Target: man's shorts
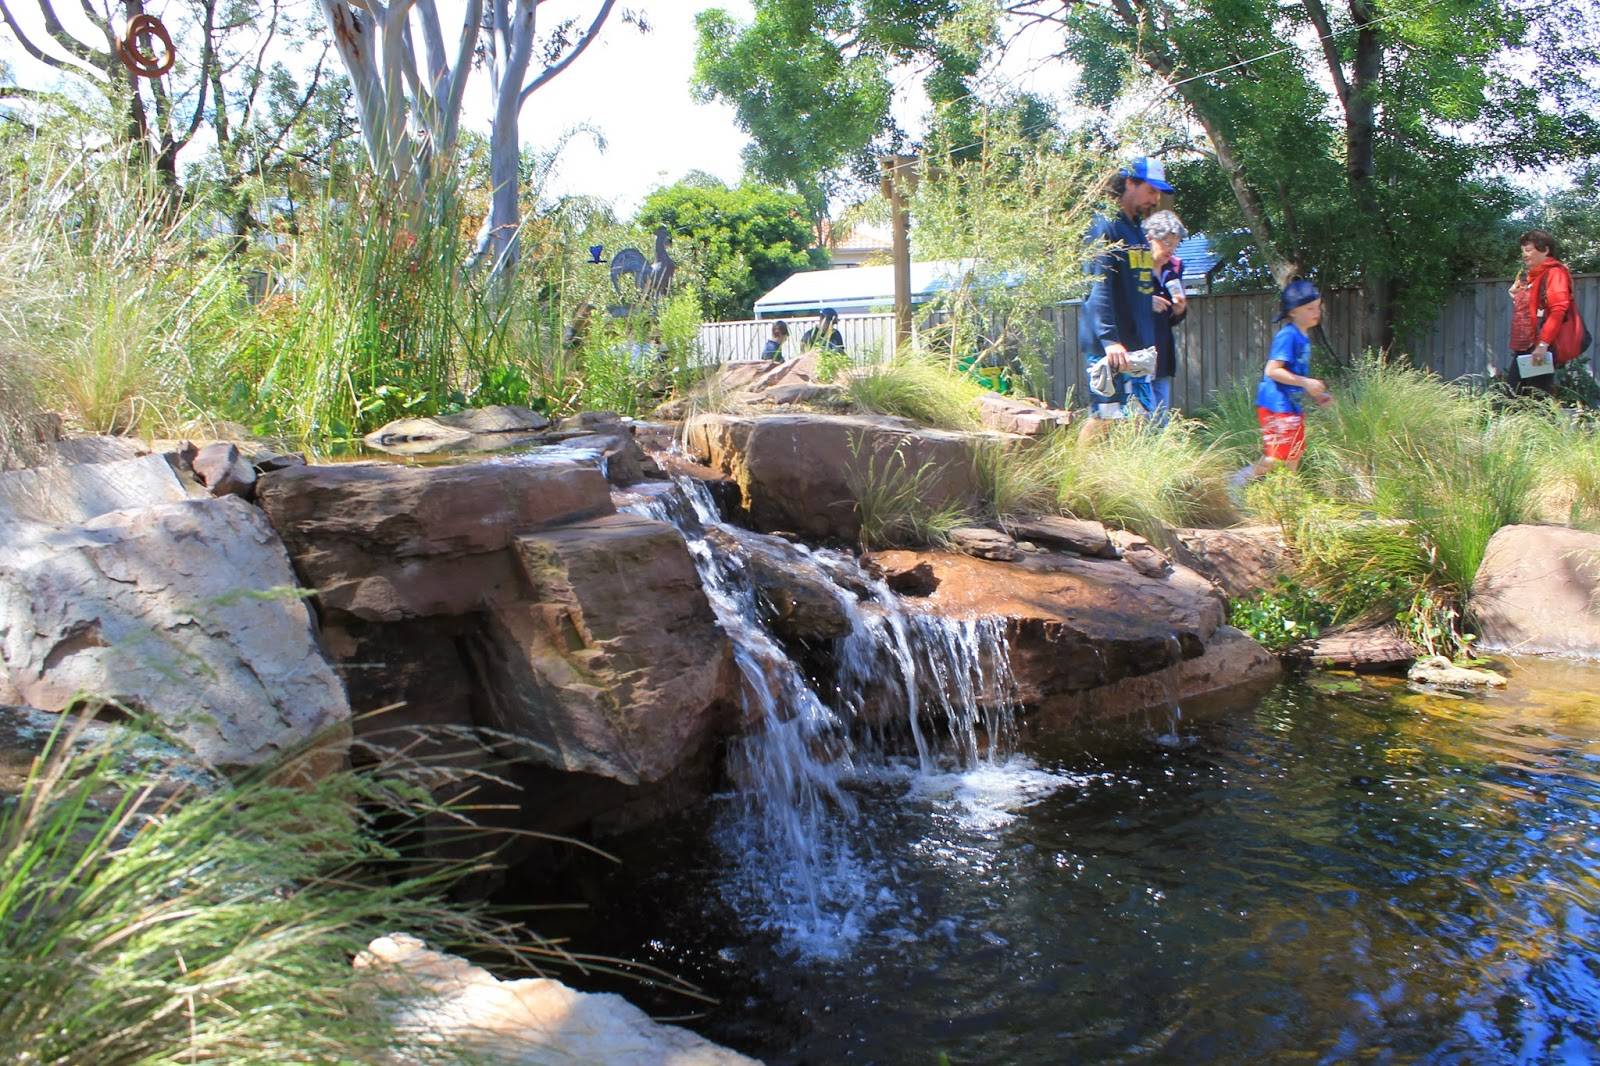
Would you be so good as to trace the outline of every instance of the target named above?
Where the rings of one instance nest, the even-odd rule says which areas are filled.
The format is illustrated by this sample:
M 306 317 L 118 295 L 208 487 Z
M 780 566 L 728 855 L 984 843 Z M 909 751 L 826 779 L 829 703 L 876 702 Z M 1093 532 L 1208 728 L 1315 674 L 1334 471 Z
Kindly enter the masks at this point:
M 1303 415 L 1299 413 L 1275 412 L 1259 406 L 1257 411 L 1264 442 L 1264 453 L 1267 458 L 1287 462 L 1295 462 L 1301 458 L 1305 449 L 1305 428 Z

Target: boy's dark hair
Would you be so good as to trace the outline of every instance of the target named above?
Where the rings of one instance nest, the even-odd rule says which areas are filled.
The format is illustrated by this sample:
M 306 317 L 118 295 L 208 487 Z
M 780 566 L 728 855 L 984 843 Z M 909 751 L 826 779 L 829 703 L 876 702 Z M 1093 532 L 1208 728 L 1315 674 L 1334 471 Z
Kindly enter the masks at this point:
M 1523 233 L 1519 238 L 1519 246 L 1530 245 L 1549 256 L 1556 257 L 1556 241 L 1553 235 L 1544 229 L 1532 229 Z

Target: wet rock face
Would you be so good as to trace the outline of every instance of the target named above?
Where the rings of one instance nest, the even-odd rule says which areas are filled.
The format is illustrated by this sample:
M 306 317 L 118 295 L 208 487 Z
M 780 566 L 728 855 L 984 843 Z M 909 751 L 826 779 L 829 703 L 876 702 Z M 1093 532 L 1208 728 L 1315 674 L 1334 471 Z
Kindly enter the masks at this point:
M 907 492 L 932 511 L 953 504 L 975 509 L 983 491 L 974 463 L 974 451 L 982 435 L 919 428 L 906 420 L 886 417 L 801 414 L 754 417 L 716 414 L 695 417 L 686 428 L 687 449 L 701 462 L 738 483 L 750 525 L 761 532 L 787 530 L 813 542 L 850 543 L 858 539 L 861 523 L 856 500 L 862 491 Z
M 267 763 L 321 733 L 329 740 L 308 769 L 321 773 L 344 761 L 350 711 L 343 687 L 317 647 L 309 610 L 295 592 L 296 581 L 284 549 L 260 510 L 232 497 L 158 504 L 107 513 L 73 526 L 16 525 L 0 561 L 0 642 L 12 695 L 36 707 L 61 712 L 86 694 L 152 714 L 207 763 L 227 770 Z
M 1554 526 L 1507 526 L 1493 534 L 1472 587 L 1469 607 L 1482 635 L 1482 647 L 1515 652 L 1560 654 L 1600 658 L 1600 534 Z
M 681 534 L 665 523 L 615 512 L 606 480 L 593 465 L 484 463 L 413 469 L 380 464 L 287 469 L 263 476 L 259 498 L 286 543 L 305 584 L 317 590 L 327 643 L 359 712 L 399 705 L 360 726 L 362 742 L 390 742 L 413 725 L 433 730 L 424 747 L 499 780 L 480 780 L 477 801 L 509 803 L 517 810 L 484 816 L 486 821 L 520 828 L 573 829 L 628 812 L 653 815 L 704 793 L 713 745 L 733 723 L 729 644 L 715 622 Z M 663 806 L 654 808 L 640 795 L 645 786 L 659 787 Z M 700 774 L 698 787 L 683 778 Z
M 921 604 L 937 613 L 965 617 L 987 615 L 1007 619 L 1013 670 L 1023 704 L 1041 705 L 1058 696 L 1112 684 L 1125 678 L 1154 673 L 1200 655 L 1223 620 L 1224 604 L 1211 583 L 1184 568 L 1173 568 L 1164 579 L 1145 576 L 1123 561 L 1090 559 L 1058 553 L 1025 555 L 1011 564 L 939 552 L 886 551 L 873 554 L 872 563 L 890 577 L 927 567 L 937 585 Z

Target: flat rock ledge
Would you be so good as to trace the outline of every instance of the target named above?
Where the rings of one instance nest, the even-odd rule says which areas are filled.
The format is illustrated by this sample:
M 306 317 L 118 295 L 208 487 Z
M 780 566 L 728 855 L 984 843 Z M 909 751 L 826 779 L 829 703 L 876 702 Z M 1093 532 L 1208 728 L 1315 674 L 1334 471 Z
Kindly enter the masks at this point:
M 360 969 L 371 970 L 402 1003 L 393 1016 L 398 1027 L 423 1039 L 455 1044 L 476 1061 L 513 1066 L 550 1066 L 585 1063 L 613 1066 L 760 1066 L 756 1060 L 715 1044 L 686 1029 L 654 1022 L 641 1010 L 616 994 L 579 992 L 554 979 L 539 978 L 504 981 L 458 957 L 431 950 L 423 941 L 403 933 L 376 938 L 353 963 Z

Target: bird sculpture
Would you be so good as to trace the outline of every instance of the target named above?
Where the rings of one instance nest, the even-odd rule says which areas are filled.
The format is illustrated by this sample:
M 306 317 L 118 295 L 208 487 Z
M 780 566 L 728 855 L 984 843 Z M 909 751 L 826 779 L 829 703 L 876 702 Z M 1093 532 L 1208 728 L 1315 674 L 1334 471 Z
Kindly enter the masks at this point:
M 622 296 L 620 280 L 624 275 L 633 277 L 639 294 L 643 299 L 653 302 L 666 294 L 677 265 L 667 250 L 672 238 L 666 226 L 658 226 L 655 233 L 655 252 L 653 261 L 647 261 L 642 252 L 634 248 L 625 248 L 612 255 L 610 269 L 611 283 L 618 296 Z

